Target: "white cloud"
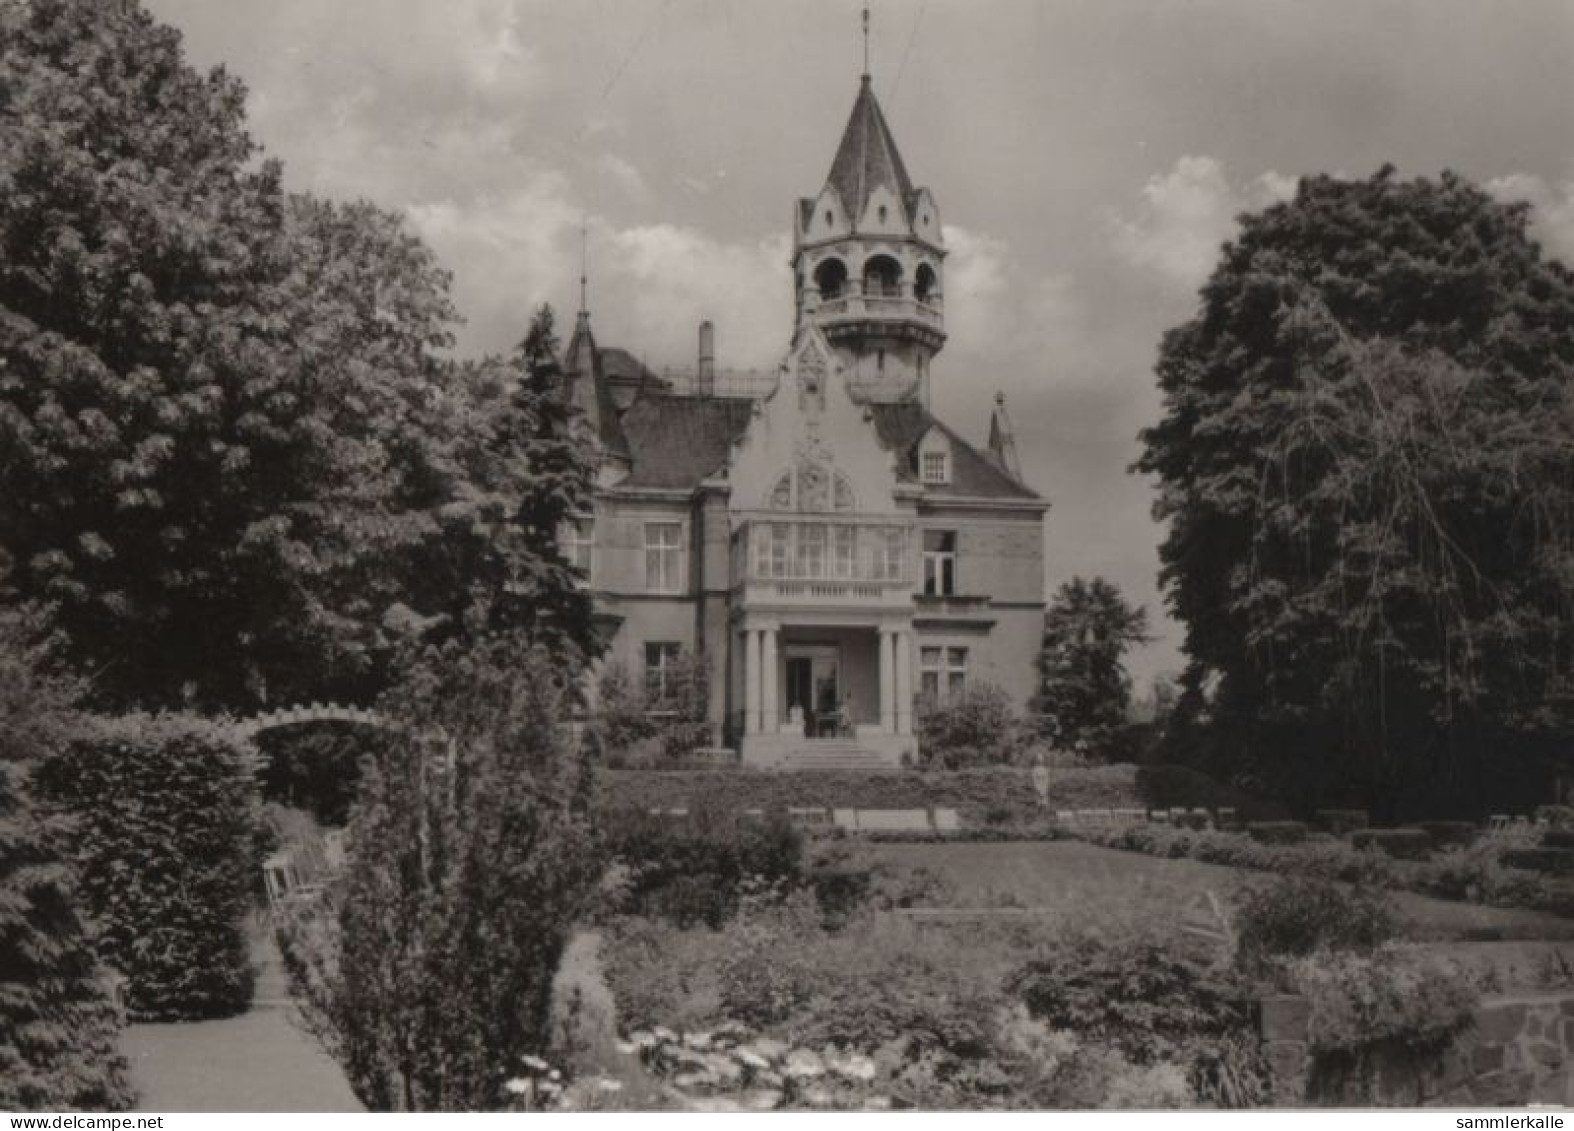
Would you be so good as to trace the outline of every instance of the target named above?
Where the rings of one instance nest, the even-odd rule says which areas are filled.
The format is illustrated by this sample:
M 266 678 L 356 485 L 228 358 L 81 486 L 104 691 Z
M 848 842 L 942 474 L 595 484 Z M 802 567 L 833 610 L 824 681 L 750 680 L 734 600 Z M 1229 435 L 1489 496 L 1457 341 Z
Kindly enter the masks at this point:
M 1539 176 L 1522 173 L 1513 173 L 1489 181 L 1486 186 L 1488 192 L 1503 201 L 1524 202 L 1532 205 L 1532 232 L 1541 241 L 1548 253 L 1574 266 L 1574 179 L 1551 183 Z
M 1213 157 L 1188 155 L 1180 158 L 1168 172 L 1151 177 L 1142 189 L 1140 202 L 1128 214 L 1110 216 L 1113 247 L 1127 265 L 1149 273 L 1170 288 L 1189 291 L 1201 284 L 1217 261 L 1219 249 L 1235 229 L 1237 216 L 1243 211 L 1292 197 L 1297 183 L 1292 177 L 1273 171 L 1264 172 L 1242 187 L 1232 186 L 1222 162 Z
M 584 217 L 569 177 L 545 170 L 521 179 L 512 191 L 469 201 L 443 200 L 413 205 L 407 211 L 413 225 L 454 273 L 455 301 L 469 319 L 459 343 L 466 352 L 505 349 L 521 335 L 531 310 L 547 301 L 558 310 L 563 331 L 577 302 L 581 223 L 588 223 L 590 304 L 599 341 L 606 345 L 624 345 L 647 357 L 652 366 L 691 364 L 696 326 L 705 317 L 717 323 L 719 363 L 726 367 L 769 367 L 784 353 L 790 328 L 792 276 L 785 265 L 790 250 L 785 234 L 730 243 L 692 228 L 668 224 L 620 226 L 603 216 Z

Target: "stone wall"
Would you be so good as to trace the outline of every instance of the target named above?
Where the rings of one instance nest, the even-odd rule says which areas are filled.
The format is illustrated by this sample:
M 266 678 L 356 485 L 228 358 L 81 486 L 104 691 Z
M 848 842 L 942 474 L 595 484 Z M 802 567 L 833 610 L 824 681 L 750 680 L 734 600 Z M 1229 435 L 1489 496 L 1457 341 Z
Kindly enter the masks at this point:
M 1377 1103 L 1396 1106 L 1522 1106 L 1529 1103 L 1574 1104 L 1574 990 L 1484 997 L 1469 1028 L 1441 1055 L 1419 1058 L 1400 1049 L 1381 1050 L 1374 1058 L 1363 1081 L 1347 1080 L 1314 1060 L 1308 1037 L 1311 1008 L 1306 999 L 1288 996 L 1269 997 L 1260 1002 L 1260 1034 L 1275 1080 L 1276 1105 Z

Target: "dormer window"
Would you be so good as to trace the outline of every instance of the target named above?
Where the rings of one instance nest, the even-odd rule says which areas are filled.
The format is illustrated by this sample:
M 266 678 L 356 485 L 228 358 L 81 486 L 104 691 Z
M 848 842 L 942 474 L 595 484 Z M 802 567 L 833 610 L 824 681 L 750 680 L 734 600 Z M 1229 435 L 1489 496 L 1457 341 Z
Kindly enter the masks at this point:
M 878 221 L 882 224 L 886 223 L 888 214 L 887 206 L 881 205 L 878 209 Z
M 833 213 L 829 210 L 825 212 L 825 225 L 828 227 L 833 225 Z
M 921 480 L 926 485 L 944 485 L 950 483 L 950 465 L 949 454 L 943 451 L 925 451 L 921 458 Z

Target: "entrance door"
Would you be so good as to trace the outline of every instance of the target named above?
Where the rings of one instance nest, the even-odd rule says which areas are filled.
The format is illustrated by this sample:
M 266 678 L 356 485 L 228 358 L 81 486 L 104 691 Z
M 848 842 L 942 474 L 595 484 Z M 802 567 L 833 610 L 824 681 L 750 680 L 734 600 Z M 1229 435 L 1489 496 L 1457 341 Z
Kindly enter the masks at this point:
M 839 650 L 834 646 L 789 646 L 785 660 L 786 697 L 789 726 L 796 720 L 801 720 L 805 737 L 832 737 L 839 733 L 843 701 L 840 683 Z

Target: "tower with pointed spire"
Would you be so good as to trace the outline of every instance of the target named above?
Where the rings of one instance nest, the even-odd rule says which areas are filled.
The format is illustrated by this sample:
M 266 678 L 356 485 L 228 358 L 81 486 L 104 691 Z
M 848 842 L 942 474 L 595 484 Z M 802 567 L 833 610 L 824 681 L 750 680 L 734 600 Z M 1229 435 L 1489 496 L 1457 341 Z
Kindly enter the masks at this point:
M 853 109 L 824 186 L 816 197 L 800 199 L 795 210 L 793 260 L 798 328 L 814 323 L 837 351 L 856 400 L 886 404 L 927 398 L 930 362 L 945 342 L 942 294 L 944 247 L 938 206 L 928 189 L 914 186 L 875 95 L 868 71 L 862 76 Z

